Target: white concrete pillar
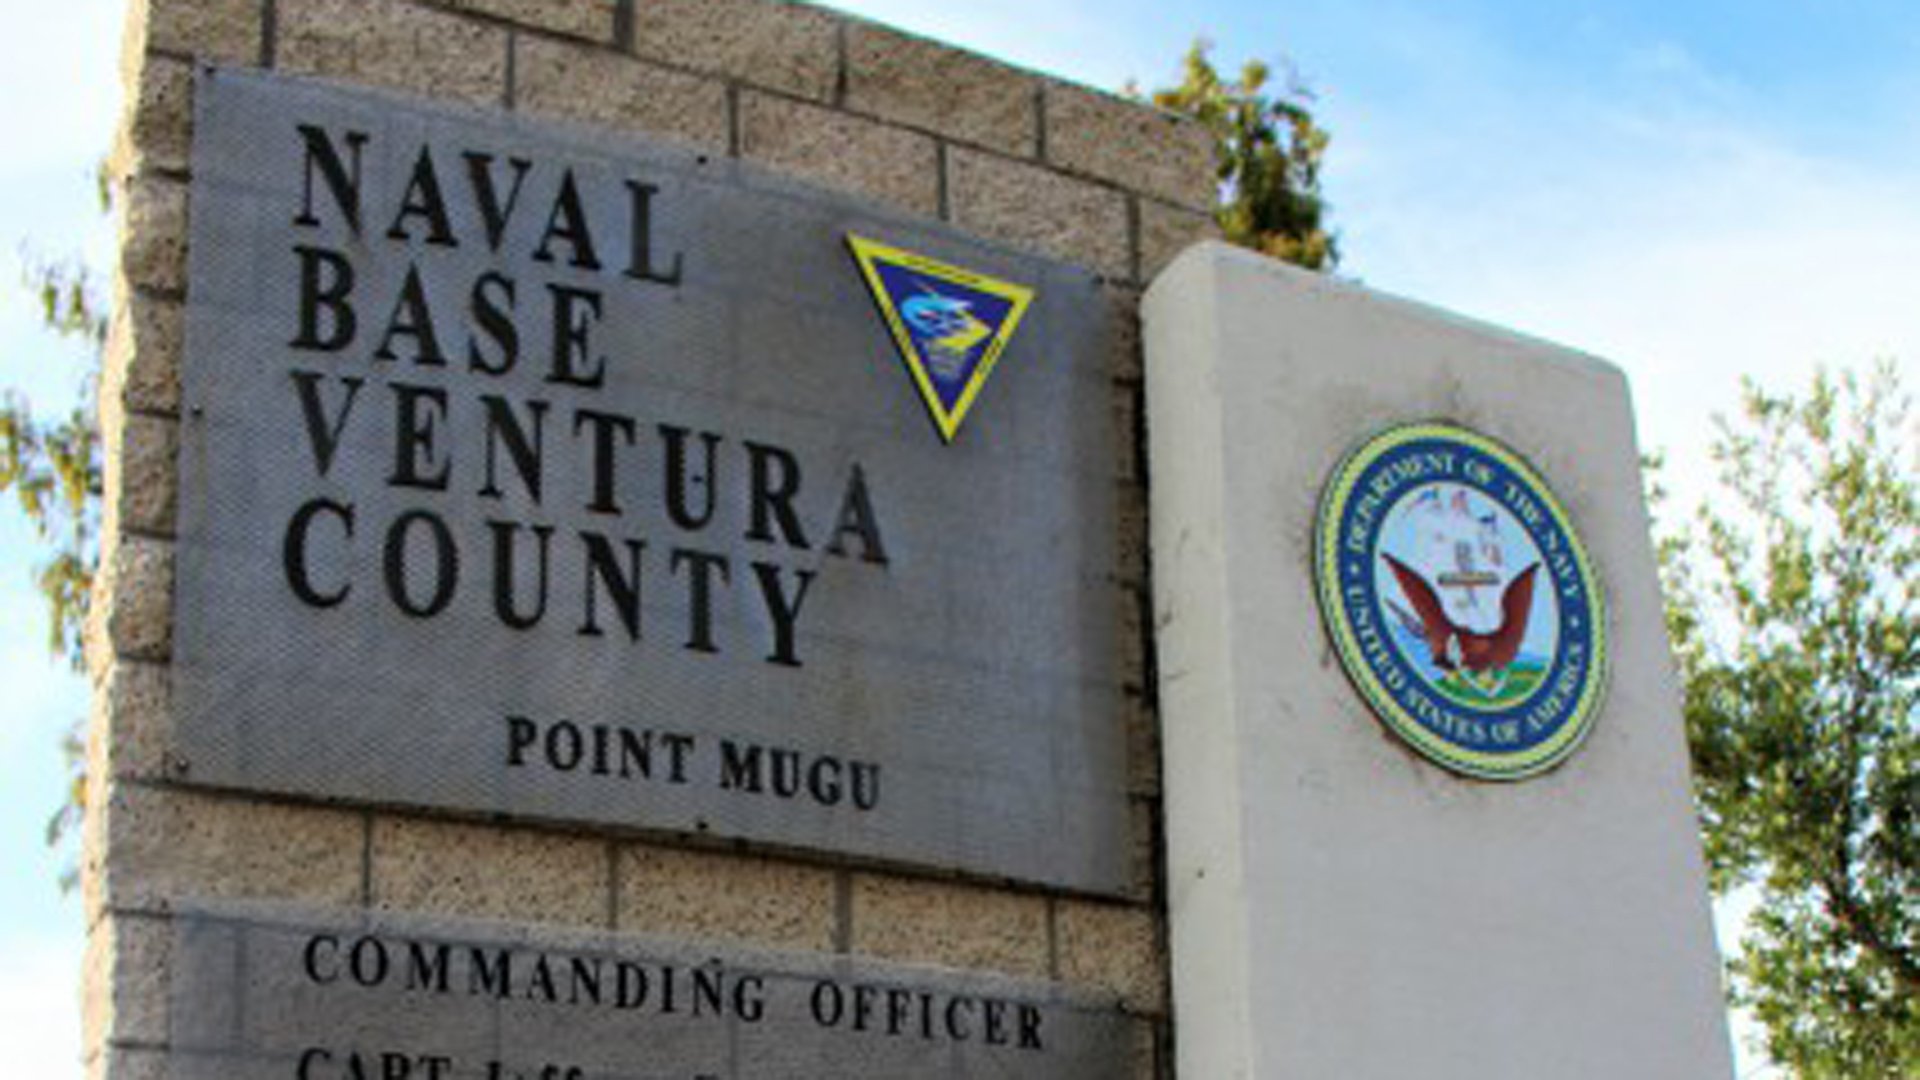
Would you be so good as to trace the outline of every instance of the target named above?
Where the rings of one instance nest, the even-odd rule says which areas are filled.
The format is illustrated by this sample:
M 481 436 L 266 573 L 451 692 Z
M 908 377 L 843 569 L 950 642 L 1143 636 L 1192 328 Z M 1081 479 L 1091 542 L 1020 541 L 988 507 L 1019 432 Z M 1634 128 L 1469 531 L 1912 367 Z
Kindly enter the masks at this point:
M 1219 244 L 1190 248 L 1151 286 L 1144 303 L 1155 603 L 1164 748 L 1177 1074 L 1190 1080 L 1530 1080 L 1728 1078 L 1731 1063 L 1673 668 L 1664 631 L 1626 384 L 1619 370 L 1594 359 L 1310 274 Z M 1316 591 L 1316 517 L 1329 480 L 1347 457 L 1385 430 L 1429 420 L 1487 436 L 1488 447 L 1361 479 L 1379 498 L 1332 541 L 1353 544 L 1353 566 L 1331 562 L 1335 593 L 1370 572 L 1373 586 L 1350 594 L 1363 630 L 1349 645 L 1354 674 L 1329 635 Z M 1404 692 L 1413 726 L 1453 731 L 1468 757 L 1448 768 L 1387 723 L 1363 695 L 1369 656 L 1391 655 L 1415 688 Z M 1544 746 L 1553 722 L 1578 720 L 1524 680 L 1598 678 L 1586 733 L 1513 770 L 1543 769 L 1527 778 L 1495 779 L 1529 739 Z M 1445 601 L 1435 624 L 1380 560 L 1394 552 Z M 1493 664 L 1508 611 L 1497 598 L 1518 598 L 1533 620 L 1520 653 Z M 1526 524 L 1513 492 L 1541 488 L 1559 504 L 1559 527 Z M 1520 486 L 1502 491 L 1443 470 L 1510 460 Z M 1611 660 L 1586 666 L 1553 657 L 1604 642 Z M 1511 589 L 1526 561 L 1543 562 L 1524 598 Z M 1437 689 L 1450 654 L 1460 706 Z M 1582 542 L 1585 568 L 1562 557 L 1566 538 Z M 1442 630 L 1428 637 L 1393 631 L 1400 620 Z M 1587 611 L 1600 617 L 1600 634 L 1577 625 Z

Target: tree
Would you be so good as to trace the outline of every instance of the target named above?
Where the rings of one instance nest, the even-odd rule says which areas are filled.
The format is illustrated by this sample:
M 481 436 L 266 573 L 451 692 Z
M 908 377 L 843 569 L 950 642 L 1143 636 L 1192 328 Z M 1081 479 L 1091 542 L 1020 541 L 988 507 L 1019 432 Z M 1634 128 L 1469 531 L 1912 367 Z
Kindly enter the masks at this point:
M 1310 269 L 1331 270 L 1339 259 L 1337 238 L 1325 228 L 1326 204 L 1320 192 L 1320 170 L 1331 138 L 1328 132 L 1317 125 L 1309 108 L 1313 95 L 1292 77 L 1277 98 L 1265 93 L 1272 71 L 1259 60 L 1245 64 L 1237 81 L 1224 81 L 1209 59 L 1210 43 L 1196 40 L 1184 57 L 1181 85 L 1153 92 L 1153 104 L 1197 119 L 1214 136 L 1220 195 L 1214 215 L 1228 241 Z
M 83 269 L 44 263 L 29 270 L 29 285 L 38 295 L 43 325 L 55 335 L 86 342 L 90 363 L 78 375 L 78 400 L 69 411 L 48 421 L 36 417 L 30 402 L 15 389 L 0 395 L 0 495 L 11 490 L 48 554 L 36 571 L 38 584 L 49 604 L 50 647 L 80 666 L 80 637 L 91 583 L 98 499 L 103 486 L 93 402 L 99 352 L 105 343 L 106 321 L 88 275 Z
M 1748 384 L 1739 418 L 1719 421 L 1716 498 L 1660 544 L 1669 626 L 1684 682 L 1684 710 L 1711 878 L 1716 895 L 1749 888 L 1758 898 L 1738 955 L 1729 965 L 1731 999 L 1760 1021 L 1771 1059 L 1806 1080 L 1920 1077 L 1920 433 L 1893 368 L 1884 365 L 1865 375 L 1817 376 L 1805 398 L 1774 396 Z
M 76 376 L 76 401 L 69 410 L 49 418 L 39 417 L 26 397 L 12 388 L 0 395 L 0 497 L 11 491 L 43 546 L 43 555 L 34 569 L 37 584 L 47 602 L 49 645 L 78 669 L 83 665 L 82 639 L 96 560 L 99 504 L 103 486 L 99 436 L 95 416 L 95 387 L 108 323 L 90 275 L 79 264 L 37 263 L 27 272 L 27 285 L 37 296 L 43 326 L 56 337 L 80 341 L 85 362 Z M 69 799 L 52 813 L 47 826 L 48 844 L 57 844 L 79 820 L 85 780 L 78 718 L 65 739 L 70 775 Z M 62 887 L 70 887 L 76 879 L 71 866 L 62 876 Z

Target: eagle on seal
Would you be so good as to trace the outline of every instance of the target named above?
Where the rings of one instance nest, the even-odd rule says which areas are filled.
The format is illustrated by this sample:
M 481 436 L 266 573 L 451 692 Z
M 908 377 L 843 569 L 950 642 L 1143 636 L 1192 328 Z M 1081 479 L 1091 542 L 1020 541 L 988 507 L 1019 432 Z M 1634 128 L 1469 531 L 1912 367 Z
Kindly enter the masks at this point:
M 1497 673 L 1500 681 L 1489 693 L 1497 692 L 1505 682 L 1505 668 L 1515 660 L 1526 634 L 1539 562 L 1532 563 L 1507 583 L 1500 599 L 1502 622 L 1492 632 L 1478 632 L 1465 629 L 1450 619 L 1437 592 L 1420 574 L 1393 556 L 1381 554 L 1415 611 L 1412 615 L 1388 601 L 1398 619 L 1427 644 L 1434 664 L 1443 671 L 1459 671 L 1479 684 L 1480 678 Z

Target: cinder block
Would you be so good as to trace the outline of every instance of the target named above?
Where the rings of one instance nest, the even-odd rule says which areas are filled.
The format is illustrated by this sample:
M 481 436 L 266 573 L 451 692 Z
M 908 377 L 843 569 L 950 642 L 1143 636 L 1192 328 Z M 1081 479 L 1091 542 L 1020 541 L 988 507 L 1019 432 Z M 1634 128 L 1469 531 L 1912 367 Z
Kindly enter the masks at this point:
M 112 174 L 123 177 L 154 169 L 184 170 L 188 166 L 192 124 L 192 66 L 186 62 L 155 56 L 142 56 L 126 67 L 123 80 L 125 100 L 109 164 Z
M 103 402 L 113 398 L 129 409 L 177 415 L 180 402 L 179 358 L 183 344 L 184 314 L 181 303 L 122 288 L 110 327 L 104 355 L 100 396 Z
M 1164 1073 L 1160 1066 L 1160 1020 L 1142 1018 L 1134 1021 L 1129 1026 L 1131 1057 L 1130 1077 L 1134 1080 L 1162 1080 L 1171 1074 L 1170 1067 Z
M 370 862 L 371 904 L 381 909 L 599 926 L 608 924 L 609 861 L 605 842 L 540 831 L 399 817 L 378 817 L 373 823 Z
M 1120 192 L 1056 173 L 1038 166 L 955 147 L 947 153 L 949 208 L 953 223 L 998 240 L 1086 266 L 1114 280 L 1132 276 L 1126 199 Z
M 816 100 L 831 101 L 840 70 L 836 19 L 825 11 L 805 5 L 764 0 L 643 0 L 635 5 L 633 45 L 639 55 Z
M 1165 1010 L 1165 974 L 1159 929 L 1152 909 L 1064 899 L 1055 904 L 1055 927 L 1061 980 L 1090 990 L 1117 995 L 1127 1010 L 1158 1015 Z
M 108 1046 L 87 1061 L 85 1076 L 90 1080 L 168 1080 L 168 1054 L 164 1051 L 140 1048 Z
M 151 175 L 132 179 L 120 192 L 120 270 L 128 284 L 161 291 L 178 292 L 185 290 L 186 252 L 188 224 L 188 190 L 185 184 Z
M 499 26 L 390 0 L 277 0 L 276 66 L 288 72 L 342 78 L 426 96 L 486 105 L 499 105 L 505 98 L 507 31 Z
M 166 541 L 108 533 L 96 576 L 88 627 L 90 663 L 101 663 L 113 656 L 142 660 L 167 660 L 171 650 L 171 605 L 173 581 L 173 545 Z
M 129 31 L 124 41 L 129 57 L 155 49 L 190 55 L 206 60 L 253 64 L 258 62 L 261 51 L 262 29 L 260 0 L 133 0 L 128 9 Z
M 171 536 L 175 523 L 179 423 L 175 419 L 128 412 L 117 399 L 105 399 L 100 410 L 105 461 L 103 526 Z
M 1197 121 L 1146 104 L 1062 83 L 1049 82 L 1044 91 L 1046 158 L 1050 163 L 1102 179 L 1192 210 L 1205 210 L 1211 206 L 1217 181 L 1213 137 Z
M 938 134 L 1024 158 L 1037 154 L 1037 97 L 1040 83 L 1035 77 L 988 58 L 872 24 L 851 21 L 848 33 L 845 107 L 853 110 L 930 130 Z
M 90 761 L 89 770 L 79 794 L 83 801 L 83 816 L 80 824 L 81 846 L 79 869 L 79 884 L 83 918 L 90 927 L 105 915 L 107 902 L 106 859 L 109 816 L 108 797 L 117 790 L 105 770 L 94 769 Z
M 1210 212 L 1202 212 L 1171 206 L 1149 199 L 1140 199 L 1139 204 L 1139 260 L 1138 277 L 1143 281 L 1151 281 L 1164 267 L 1189 246 L 1202 241 L 1221 239 L 1221 230 Z
M 103 1049 L 110 1041 L 160 1043 L 168 1038 L 168 981 L 172 936 L 169 920 L 130 914 L 120 914 L 96 922 L 89 931 L 82 963 L 81 1029 L 83 1046 Z
M 932 218 L 938 214 L 939 163 L 935 142 L 929 136 L 832 110 L 747 91 L 740 98 L 740 155 L 809 181 L 859 194 Z
M 86 1062 L 84 1074 L 87 1080 L 168 1080 L 168 1054 L 161 1050 L 130 1047 L 107 1047 Z
M 460 11 L 478 13 L 529 27 L 598 42 L 613 41 L 616 0 L 428 0 L 436 5 Z
M 851 951 L 885 958 L 971 969 L 985 969 L 1019 976 L 1044 977 L 1049 972 L 1047 902 L 1043 897 L 946 882 L 856 873 L 851 890 Z
M 675 139 L 718 153 L 727 150 L 728 122 L 725 88 L 719 81 L 676 72 L 604 50 L 591 50 L 542 39 L 521 36 L 515 43 L 516 107 L 534 113 Z
M 101 798 L 105 844 L 98 876 L 102 902 L 114 908 L 164 909 L 183 899 L 270 899 L 353 906 L 360 901 L 364 824 L 361 814 L 337 809 L 273 803 L 183 790 L 114 782 Z
M 110 920 L 102 920 L 89 926 L 81 960 L 80 1009 L 79 1016 L 82 1042 L 86 1052 L 93 1053 L 103 1045 L 108 1018 L 111 1013 L 112 973 L 110 960 L 111 952 L 112 928 Z
M 821 868 L 746 856 L 639 845 L 622 848 L 617 861 L 615 928 L 623 931 L 748 942 L 771 947 L 820 952 L 832 950 L 836 917 L 834 872 Z
M 88 772 L 90 785 L 105 785 L 109 778 L 155 778 L 162 775 L 172 730 L 171 693 L 171 671 L 170 666 L 117 659 L 109 660 L 95 678 L 88 730 Z

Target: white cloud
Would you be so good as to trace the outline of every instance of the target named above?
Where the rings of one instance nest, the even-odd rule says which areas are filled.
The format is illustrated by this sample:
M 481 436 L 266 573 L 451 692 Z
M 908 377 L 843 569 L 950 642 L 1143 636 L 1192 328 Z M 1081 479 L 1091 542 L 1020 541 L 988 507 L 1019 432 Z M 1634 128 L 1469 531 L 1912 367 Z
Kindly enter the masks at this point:
M 1676 49 L 1657 49 L 1629 65 L 1671 76 L 1631 97 L 1590 96 L 1578 89 L 1535 100 L 1469 86 L 1461 99 L 1502 104 L 1451 128 L 1428 124 L 1419 115 L 1356 115 L 1346 132 L 1362 145 L 1334 186 L 1353 270 L 1374 285 L 1596 353 L 1623 365 L 1633 380 L 1645 446 L 1671 448 L 1683 490 L 1699 483 L 1711 412 L 1734 410 L 1742 374 L 1775 389 L 1798 389 L 1817 364 L 1850 365 L 1920 355 L 1920 312 L 1910 286 L 1920 275 L 1920 173 L 1895 162 L 1844 161 L 1826 157 L 1723 107 L 1735 94 Z
M 41 597 L 25 589 L 5 592 L 6 609 L 14 623 L 0 638 L 0 685 L 5 687 L 5 709 L 0 711 L 0 760 L 10 772 L 17 768 L 39 768 L 58 764 L 39 759 L 57 757 L 55 749 L 70 722 L 85 715 L 87 687 L 79 675 L 63 668 L 49 653 L 42 631 L 45 625 Z M 2 566 L 13 569 L 24 565 L 22 548 L 7 548 Z M 11 786 L 19 787 L 17 775 L 10 780 Z M 0 796 L 0 804 L 10 801 Z
M 109 147 L 121 92 L 115 74 L 124 4 L 113 0 L 78 0 L 62 5 L 0 0 L 0 145 L 8 149 L 0 158 L 0 387 L 20 387 L 37 402 L 65 400 L 76 383 L 71 366 L 40 332 L 34 297 L 21 287 L 23 250 L 35 258 L 61 260 L 83 255 L 94 267 L 104 267 L 111 251 L 111 230 L 99 207 L 92 174 Z
M 1098 5 L 1079 0 L 976 0 L 957 4 L 946 0 L 829 0 L 830 7 L 993 56 L 1017 65 L 1112 90 L 1133 75 L 1147 80 L 1162 75 L 1162 68 L 1170 69 L 1184 41 L 1156 55 L 1153 70 L 1137 71 L 1125 65 L 1137 38 L 1138 27 L 1108 5 Z
M 0 939 L 0 952 L 7 960 L 0 968 L 0 1027 L 7 1049 L 5 1068 L 7 1075 L 58 1080 L 82 1075 L 79 1013 L 80 949 L 77 932 L 72 939 Z
M 12 887 L 0 891 L 0 929 L 19 930 L 25 911 L 43 915 L 34 905 L 50 898 L 59 856 L 40 844 L 40 825 L 65 799 L 67 769 L 61 743 L 73 723 L 86 716 L 87 682 L 48 649 L 44 600 L 32 584 L 30 568 L 37 554 L 22 516 L 9 505 L 0 505 L 0 612 L 5 614 L 0 626 L 0 866 L 7 867 Z M 32 891 L 44 887 L 49 897 Z
M 86 166 L 101 155 L 108 145 L 119 98 L 118 82 L 112 77 L 121 34 L 121 14 L 127 5 L 111 0 L 81 0 L 59 5 L 9 0 L 0 4 L 0 103 L 0 142 L 8 151 L 0 161 L 0 182 L 28 174 Z
M 1913 347 L 1919 326 L 1906 284 L 1920 267 L 1920 209 L 1880 179 L 1775 152 L 1690 163 L 1660 178 L 1658 189 L 1621 174 L 1598 175 L 1558 196 L 1569 204 L 1632 200 L 1639 204 L 1624 211 L 1595 211 L 1603 226 L 1555 230 L 1545 221 L 1522 221 L 1540 231 L 1510 246 L 1501 262 L 1471 280 L 1433 286 L 1466 293 L 1533 329 L 1544 329 L 1619 358 L 1650 383 L 1650 397 L 1666 397 L 1668 385 L 1680 387 L 1696 406 L 1703 375 L 1729 376 L 1745 370 L 1768 376 L 1825 361 L 1859 360 Z M 1505 215 L 1512 208 L 1495 205 L 1488 213 Z

